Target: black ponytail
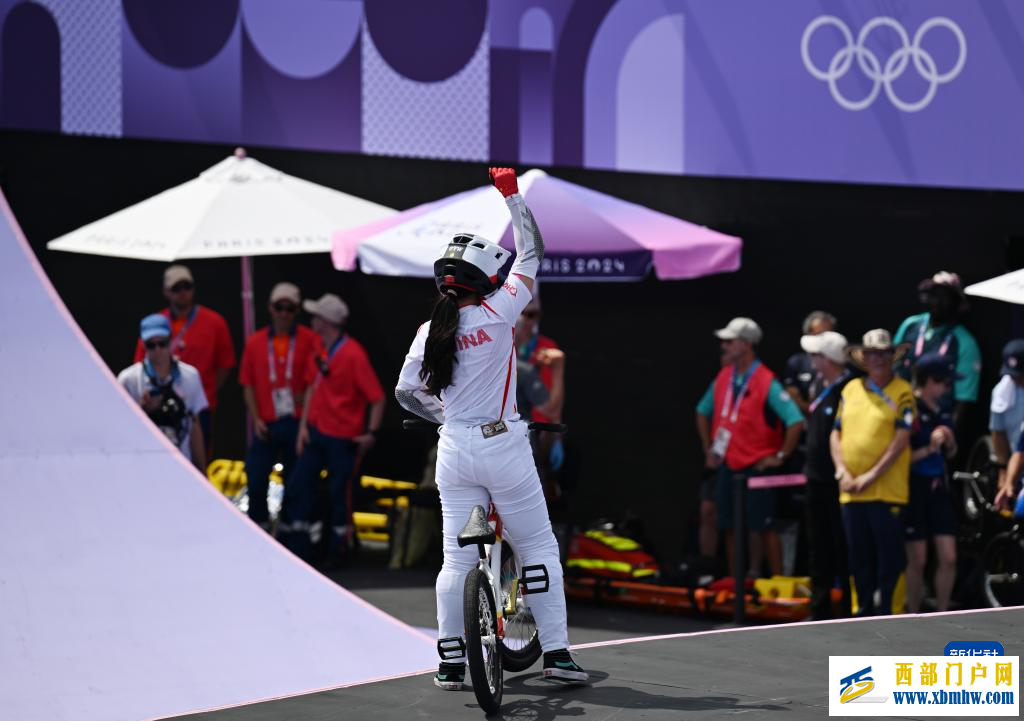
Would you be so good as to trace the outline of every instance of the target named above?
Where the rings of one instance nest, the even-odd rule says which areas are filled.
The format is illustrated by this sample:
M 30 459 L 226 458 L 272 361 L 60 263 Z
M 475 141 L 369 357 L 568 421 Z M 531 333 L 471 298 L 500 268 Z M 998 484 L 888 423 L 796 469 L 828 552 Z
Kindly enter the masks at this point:
M 429 333 L 425 343 L 424 357 L 419 375 L 421 380 L 425 381 L 428 391 L 435 396 L 439 396 L 442 391 L 451 384 L 456 360 L 456 338 L 459 319 L 459 300 L 461 296 L 468 295 L 468 291 L 447 287 L 436 302 L 432 312 Z

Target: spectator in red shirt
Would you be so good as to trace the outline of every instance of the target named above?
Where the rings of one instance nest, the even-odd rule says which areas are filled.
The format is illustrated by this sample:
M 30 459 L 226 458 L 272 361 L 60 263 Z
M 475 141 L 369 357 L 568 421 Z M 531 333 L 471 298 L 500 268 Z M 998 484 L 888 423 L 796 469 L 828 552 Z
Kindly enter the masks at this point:
M 212 450 L 212 414 L 217 406 L 217 393 L 231 370 L 236 364 L 235 353 L 226 321 L 219 313 L 195 303 L 195 287 L 193 277 L 189 269 L 183 265 L 171 265 L 165 271 L 163 281 L 163 292 L 169 303 L 169 307 L 159 312 L 171 319 L 171 353 L 180 360 L 198 369 L 209 405 L 198 417 L 205 441 L 208 458 Z M 135 361 L 140 362 L 146 354 L 141 340 L 136 346 Z
M 539 322 L 541 314 L 539 295 L 535 295 L 521 313 L 515 327 L 515 338 L 518 360 L 534 369 L 548 392 L 550 398 L 541 406 L 532 406 L 529 419 L 540 422 L 561 423 L 565 393 L 564 370 L 565 355 L 554 340 L 539 333 Z M 565 458 L 560 435 L 544 431 L 535 435 L 534 450 L 535 459 L 547 500 L 552 501 L 561 498 L 561 489 L 556 476 Z
M 291 283 L 278 283 L 271 291 L 268 307 L 272 324 L 255 332 L 247 339 L 242 358 L 239 378 L 254 434 L 246 459 L 246 471 L 248 483 L 248 515 L 255 522 L 269 531 L 269 516 L 267 502 L 269 475 L 275 462 L 280 458 L 283 468 L 282 477 L 287 478 L 294 466 L 299 424 L 303 408 L 302 404 L 308 384 L 307 369 L 322 350 L 320 337 L 308 327 L 296 322 L 301 300 L 299 288 Z
M 383 417 L 384 393 L 363 347 L 344 331 L 349 309 L 337 295 L 325 294 L 317 301 L 305 300 L 302 307 L 312 315 L 311 327 L 322 339 L 322 352 L 307 365 L 306 388 L 296 447 L 299 457 L 295 468 L 286 480 L 284 501 L 279 524 L 279 536 L 294 553 L 307 560 L 312 560 L 313 546 L 321 534 L 320 524 L 313 520 L 316 481 L 322 469 L 327 468 L 331 499 L 331 516 L 328 549 L 333 558 L 341 558 L 347 549 L 349 534 L 349 501 L 351 476 L 357 460 L 371 448 Z

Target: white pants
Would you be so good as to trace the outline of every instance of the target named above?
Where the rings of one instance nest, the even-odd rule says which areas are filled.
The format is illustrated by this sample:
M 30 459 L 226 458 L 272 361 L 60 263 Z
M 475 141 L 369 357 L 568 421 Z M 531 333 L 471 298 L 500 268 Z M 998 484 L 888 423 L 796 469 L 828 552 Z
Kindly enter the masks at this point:
M 488 509 L 489 501 L 493 502 L 503 523 L 504 533 L 517 550 L 524 566 L 544 564 L 549 577 L 549 591 L 527 595 L 527 601 L 536 621 L 541 645 L 544 652 L 568 648 L 565 596 L 558 547 L 552 531 L 545 501 L 528 437 L 527 422 L 508 422 L 509 432 L 486 439 L 478 426 L 443 426 L 438 447 L 436 479 L 442 505 L 444 562 L 436 583 L 439 638 L 464 637 L 463 588 L 467 573 L 476 566 L 479 557 L 477 546 L 458 548 L 457 537 L 476 504 Z

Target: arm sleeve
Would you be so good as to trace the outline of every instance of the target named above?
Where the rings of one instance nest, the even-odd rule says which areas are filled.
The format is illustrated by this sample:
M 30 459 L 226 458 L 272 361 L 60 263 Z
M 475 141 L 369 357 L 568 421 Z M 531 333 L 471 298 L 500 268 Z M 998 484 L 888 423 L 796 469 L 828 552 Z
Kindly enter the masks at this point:
M 438 398 L 429 394 L 419 376 L 422 363 L 426 338 L 429 331 L 429 322 L 421 326 L 414 339 L 403 364 L 395 390 L 396 399 L 402 407 L 414 414 L 431 422 L 442 423 L 444 419 L 442 406 Z
M 196 415 L 208 408 L 208 401 L 204 391 L 201 379 L 198 371 L 194 371 L 187 376 L 187 395 L 186 399 L 187 409 L 191 414 Z
M 981 364 L 981 357 L 980 350 L 973 336 L 962 326 L 958 326 L 956 330 L 958 342 L 958 353 L 956 365 L 956 371 L 964 377 L 954 382 L 954 400 L 959 401 L 974 402 L 978 400 L 979 391 Z
M 239 372 L 239 384 L 244 387 L 254 385 L 254 370 L 252 366 L 254 359 L 253 354 L 256 352 L 252 343 L 248 342 L 244 346 Z
M 384 398 L 384 392 L 377 375 L 370 362 L 367 354 L 364 351 L 360 353 L 358 363 L 358 371 L 356 375 L 357 381 L 361 392 L 369 403 L 375 403 Z
M 903 321 L 897 330 L 895 335 L 893 338 L 893 344 L 897 345 L 903 342 L 909 328 L 916 323 L 919 323 L 921 319 L 919 315 L 915 315 L 907 318 Z
M 896 429 L 906 429 L 912 431 L 917 419 L 916 406 L 916 402 L 911 391 L 908 390 L 898 396 L 896 401 L 897 409 L 895 423 Z
M 713 416 L 714 412 L 714 382 L 711 382 L 695 408 L 699 414 L 709 418 Z
M 521 194 L 516 193 L 506 198 L 506 203 L 511 213 L 513 233 L 516 249 L 516 257 L 509 275 L 517 274 L 530 278 L 536 278 L 544 253 L 544 245 L 542 237 L 533 216 Z
M 804 422 L 804 417 L 790 395 L 776 378 L 770 384 L 767 403 L 769 407 L 782 421 L 787 428 L 798 423 Z
M 484 307 L 498 315 L 502 319 L 511 325 L 515 325 L 521 312 L 533 297 L 531 292 L 519 277 L 511 273 L 503 285 L 484 300 Z

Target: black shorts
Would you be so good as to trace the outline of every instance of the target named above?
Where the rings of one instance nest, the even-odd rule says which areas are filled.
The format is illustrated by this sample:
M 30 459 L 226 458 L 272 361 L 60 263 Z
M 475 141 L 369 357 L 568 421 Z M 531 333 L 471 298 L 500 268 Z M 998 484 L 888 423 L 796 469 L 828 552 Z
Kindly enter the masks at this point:
M 919 541 L 940 535 L 955 535 L 956 524 L 953 501 L 948 485 L 943 478 L 928 477 L 910 474 L 910 497 L 905 516 L 905 537 L 907 541 Z
M 706 469 L 700 483 L 700 501 L 716 502 L 716 482 L 717 474 L 713 471 Z

